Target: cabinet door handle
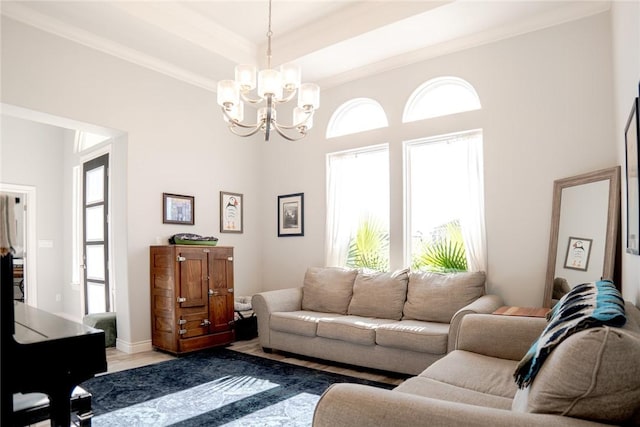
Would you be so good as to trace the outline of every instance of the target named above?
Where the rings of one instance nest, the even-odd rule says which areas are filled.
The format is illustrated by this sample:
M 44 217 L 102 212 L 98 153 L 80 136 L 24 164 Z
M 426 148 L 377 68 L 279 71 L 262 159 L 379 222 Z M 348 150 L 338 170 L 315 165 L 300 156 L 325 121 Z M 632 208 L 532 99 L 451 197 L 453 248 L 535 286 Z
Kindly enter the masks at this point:
M 188 300 L 184 297 L 178 297 L 177 300 L 178 303 L 182 303 L 187 301 Z
M 200 326 L 208 326 L 212 323 L 207 319 L 203 319 L 202 324 L 201 322 Z
M 232 262 L 233 261 L 233 257 L 229 257 L 228 256 L 227 261 Z
M 208 291 L 208 295 L 213 296 L 220 294 L 218 293 L 220 292 L 212 289 L 209 289 Z

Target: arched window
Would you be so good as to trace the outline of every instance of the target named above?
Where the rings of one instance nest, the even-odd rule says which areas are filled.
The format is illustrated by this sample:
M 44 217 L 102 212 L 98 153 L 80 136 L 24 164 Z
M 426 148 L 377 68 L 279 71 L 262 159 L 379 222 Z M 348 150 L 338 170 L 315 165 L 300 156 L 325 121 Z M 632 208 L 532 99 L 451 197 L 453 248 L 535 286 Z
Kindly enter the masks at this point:
M 403 123 L 452 114 L 467 111 L 476 110 L 481 108 L 480 100 L 473 86 L 466 81 L 460 78 L 447 76 L 432 79 L 424 83 L 413 92 L 406 103 L 403 115 Z
M 380 104 L 374 100 L 367 98 L 357 98 L 346 102 L 337 109 L 332 116 L 328 126 L 326 134 L 327 138 L 351 134 L 368 130 L 380 128 L 388 126 L 388 121 L 384 110 Z

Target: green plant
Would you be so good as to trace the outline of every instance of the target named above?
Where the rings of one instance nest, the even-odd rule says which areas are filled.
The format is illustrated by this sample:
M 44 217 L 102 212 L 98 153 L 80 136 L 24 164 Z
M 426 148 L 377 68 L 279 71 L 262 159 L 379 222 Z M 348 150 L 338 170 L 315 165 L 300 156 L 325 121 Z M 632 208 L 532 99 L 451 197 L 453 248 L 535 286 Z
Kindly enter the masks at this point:
M 458 220 L 454 220 L 438 228 L 434 234 L 438 236 L 433 240 L 420 242 L 419 250 L 413 259 L 412 268 L 416 270 L 420 269 L 433 271 L 444 272 L 467 271 L 466 251 L 462 236 L 460 224 Z
M 354 268 L 367 268 L 380 271 L 389 271 L 389 260 L 388 256 L 389 250 L 389 234 L 385 227 L 378 221 L 372 218 L 368 218 L 359 225 L 355 236 L 350 240 L 347 262 L 347 266 Z

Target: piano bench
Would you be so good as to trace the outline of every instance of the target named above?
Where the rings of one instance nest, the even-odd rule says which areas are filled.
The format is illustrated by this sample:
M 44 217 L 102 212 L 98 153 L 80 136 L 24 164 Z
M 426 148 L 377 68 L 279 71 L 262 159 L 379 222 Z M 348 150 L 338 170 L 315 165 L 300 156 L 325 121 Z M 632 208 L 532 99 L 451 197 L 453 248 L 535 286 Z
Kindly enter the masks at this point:
M 15 393 L 13 396 L 13 427 L 26 426 L 50 419 L 49 408 L 49 399 L 46 394 L 40 393 Z M 77 386 L 72 393 L 70 403 L 71 403 L 72 421 L 75 426 L 84 427 L 90 427 L 93 414 L 91 406 L 92 395 L 81 387 Z

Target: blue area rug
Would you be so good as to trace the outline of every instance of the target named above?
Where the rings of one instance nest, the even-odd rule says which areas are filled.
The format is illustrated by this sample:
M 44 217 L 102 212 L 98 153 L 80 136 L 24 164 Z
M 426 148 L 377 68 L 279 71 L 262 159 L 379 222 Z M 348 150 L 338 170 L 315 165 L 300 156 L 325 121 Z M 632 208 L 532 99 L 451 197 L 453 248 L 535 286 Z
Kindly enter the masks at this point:
M 96 377 L 83 383 L 82 387 L 92 393 L 93 426 L 215 426 L 310 426 L 315 406 L 321 394 L 333 383 L 344 382 L 365 384 L 390 389 L 395 386 L 387 384 L 311 369 L 223 349 L 212 349 L 186 355 L 170 361 Z

